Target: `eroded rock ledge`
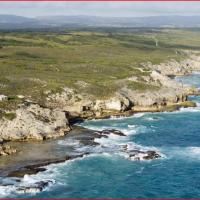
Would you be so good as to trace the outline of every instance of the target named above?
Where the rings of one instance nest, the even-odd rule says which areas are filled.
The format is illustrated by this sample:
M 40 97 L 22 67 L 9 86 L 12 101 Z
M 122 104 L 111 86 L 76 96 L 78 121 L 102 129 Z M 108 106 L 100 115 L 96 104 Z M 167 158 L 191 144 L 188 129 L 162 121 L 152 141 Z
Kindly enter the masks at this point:
M 12 111 L 15 115 L 10 119 L 4 117 L 0 119 L 0 140 L 18 140 L 22 141 L 27 140 L 42 140 L 60 137 L 65 135 L 71 130 L 70 125 L 72 123 L 76 120 L 108 118 L 111 116 L 127 116 L 139 112 L 157 112 L 178 110 L 181 107 L 195 107 L 196 104 L 187 100 L 188 95 L 198 95 L 199 91 L 195 88 L 178 83 L 174 80 L 168 77 L 170 75 L 181 75 L 190 73 L 195 70 L 200 70 L 200 58 L 192 53 L 186 60 L 178 62 L 173 60 L 159 65 L 153 65 L 150 63 L 146 63 L 149 70 L 151 72 L 149 76 L 144 76 L 140 78 L 148 85 L 149 84 L 155 86 L 157 90 L 148 90 L 144 91 L 128 88 L 125 84 L 113 95 L 105 99 L 100 99 L 89 94 L 78 94 L 73 90 L 69 88 L 64 88 L 62 92 L 53 94 L 49 93 L 46 98 L 45 105 L 41 106 L 32 102 L 27 102 L 26 98 L 24 98 L 24 103 L 20 105 L 17 110 Z M 136 80 L 134 76 L 120 81 L 124 83 L 133 81 L 133 85 Z M 6 102 L 6 99 L 1 100 Z
M 16 117 L 11 120 L 4 118 L 0 120 L 0 138 L 7 141 L 14 140 L 14 141 L 21 140 L 19 141 L 32 140 L 42 140 L 64 136 L 70 130 L 70 126 L 66 117 L 65 112 L 60 109 L 54 109 L 44 108 L 36 104 L 28 103 L 23 104 L 19 106 L 19 107 L 16 111 Z
M 68 119 L 94 119 L 107 118 L 111 116 L 125 115 L 125 116 L 133 114 L 136 112 L 154 112 L 171 111 L 179 109 L 181 107 L 194 107 L 197 105 L 195 103 L 188 101 L 188 95 L 197 95 L 200 93 L 196 88 L 184 85 L 173 80 L 157 71 L 152 71 L 149 82 L 160 86 L 157 90 L 151 91 L 143 91 L 133 90 L 129 88 L 125 87 L 120 88 L 112 97 L 105 99 L 97 99 L 89 95 L 85 96 L 83 95 L 77 94 L 71 90 L 65 89 L 62 93 L 50 95 L 47 99 L 47 106 L 53 108 L 58 108 L 65 110 L 68 114 Z

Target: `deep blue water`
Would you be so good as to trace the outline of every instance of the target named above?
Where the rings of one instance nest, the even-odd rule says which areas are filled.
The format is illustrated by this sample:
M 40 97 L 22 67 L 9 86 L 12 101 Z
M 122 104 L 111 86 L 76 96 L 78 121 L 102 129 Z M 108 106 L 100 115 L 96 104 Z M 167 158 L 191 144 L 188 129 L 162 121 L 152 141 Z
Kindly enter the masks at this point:
M 50 187 L 48 190 L 30 197 L 55 197 L 96 198 L 104 197 L 113 198 L 115 197 L 120 198 L 151 198 L 155 197 L 164 198 L 183 198 L 200 197 L 200 107 L 184 109 L 178 112 L 166 113 L 158 113 L 138 114 L 135 116 L 127 118 L 103 120 L 91 121 L 83 122 L 82 126 L 99 130 L 107 128 L 113 128 L 121 130 L 128 135 L 124 140 L 119 137 L 113 137 L 99 141 L 109 147 L 107 153 L 101 154 L 96 153 L 92 156 L 66 163 L 57 165 L 51 165 L 48 171 L 39 174 L 35 176 L 29 176 L 25 177 L 25 181 L 31 181 L 36 179 L 49 178 L 56 180 L 56 184 Z M 132 161 L 125 158 L 116 151 L 116 145 L 127 143 L 133 146 L 135 145 L 143 149 L 155 149 L 163 154 L 163 158 L 151 161 Z M 200 75 L 197 74 L 181 78 L 183 82 L 200 87 Z M 190 97 L 193 101 L 200 102 L 200 97 Z M 94 151 L 98 152 L 98 148 Z

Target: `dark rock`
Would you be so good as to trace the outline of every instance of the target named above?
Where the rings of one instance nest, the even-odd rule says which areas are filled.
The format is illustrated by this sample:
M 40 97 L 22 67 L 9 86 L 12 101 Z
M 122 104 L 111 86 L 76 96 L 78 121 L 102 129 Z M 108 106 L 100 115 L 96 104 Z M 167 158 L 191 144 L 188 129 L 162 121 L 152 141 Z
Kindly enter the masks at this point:
M 5 179 L 1 179 L 0 184 L 2 186 L 12 186 L 20 182 L 21 180 L 17 178 L 3 178 Z
M 90 138 L 86 139 L 80 140 L 80 143 L 86 146 L 96 146 L 100 144 L 96 142 L 95 143 L 94 138 Z
M 118 130 L 112 129 L 107 129 L 105 130 L 97 132 L 101 135 L 105 135 L 114 134 L 120 136 L 127 136 L 125 134 Z
M 149 151 L 145 152 L 149 155 L 143 157 L 143 159 L 148 160 L 156 159 L 161 157 L 157 152 L 153 151 Z
M 85 152 L 85 153 L 77 155 L 75 155 L 71 156 L 71 161 L 72 159 L 81 158 L 90 154 L 90 152 Z
M 36 173 L 46 171 L 46 167 L 45 169 L 44 167 L 51 164 L 55 164 L 62 163 L 68 160 L 72 160 L 78 158 L 80 158 L 84 156 L 89 154 L 90 153 L 86 152 L 85 153 L 77 155 L 67 155 L 65 158 L 56 160 L 51 160 L 45 161 L 41 163 L 33 165 L 29 165 L 19 169 L 20 170 L 13 171 L 8 174 L 8 177 L 16 177 L 21 178 L 25 176 L 23 175 L 29 174 L 27 175 L 38 174 Z
M 46 171 L 46 169 L 44 168 L 32 168 L 28 169 L 24 168 L 26 169 L 20 169 L 9 173 L 8 176 L 9 177 L 16 177 L 21 178 L 25 176 L 27 173 L 28 175 L 37 174 L 35 173 Z
M 50 180 L 46 180 L 44 181 L 40 181 L 35 183 L 31 186 L 23 186 L 17 189 L 17 192 L 20 193 L 34 193 L 41 192 L 51 184 L 55 183 L 54 182 Z
M 121 147 L 122 151 L 127 151 L 128 149 L 128 145 L 126 144 L 127 145 L 122 145 Z
M 146 151 L 134 150 L 130 150 L 132 151 L 128 151 L 129 154 L 129 158 L 135 160 L 150 160 L 157 159 L 161 157 L 156 151 Z

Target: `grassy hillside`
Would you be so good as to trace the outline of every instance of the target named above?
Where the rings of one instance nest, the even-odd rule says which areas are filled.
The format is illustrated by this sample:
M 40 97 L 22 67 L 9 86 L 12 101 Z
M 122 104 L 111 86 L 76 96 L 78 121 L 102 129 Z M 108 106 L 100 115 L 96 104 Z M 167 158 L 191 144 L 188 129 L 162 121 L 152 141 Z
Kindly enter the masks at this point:
M 53 92 L 59 91 L 61 87 L 66 87 L 74 88 L 79 92 L 89 93 L 99 97 L 105 97 L 115 92 L 118 88 L 123 86 L 122 81 L 126 78 L 132 76 L 140 77 L 149 73 L 141 64 L 149 61 L 153 63 L 159 63 L 173 58 L 178 60 L 184 57 L 180 50 L 185 49 L 200 50 L 200 30 L 171 30 L 163 29 L 159 30 L 117 29 L 94 29 L 89 31 L 77 30 L 70 31 L 70 30 L 56 32 L 52 31 L 45 32 L 43 31 L 32 32 L 26 31 L 22 32 L 0 32 L 0 94 L 8 95 L 11 99 L 6 103 L 0 103 L 0 107 L 9 107 L 14 106 L 19 102 L 15 95 L 23 95 L 40 102 L 44 95 L 44 91 L 49 90 Z M 148 85 L 144 85 L 140 84 L 135 84 L 136 89 L 148 89 Z M 133 83 L 130 88 L 135 88 Z

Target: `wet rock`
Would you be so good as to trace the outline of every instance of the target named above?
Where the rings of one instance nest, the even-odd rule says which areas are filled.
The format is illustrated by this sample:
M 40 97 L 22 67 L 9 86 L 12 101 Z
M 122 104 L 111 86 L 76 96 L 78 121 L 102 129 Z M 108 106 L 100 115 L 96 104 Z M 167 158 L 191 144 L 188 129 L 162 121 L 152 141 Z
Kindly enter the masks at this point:
M 5 186 L 10 186 L 15 185 L 21 181 L 20 179 L 16 178 L 11 178 L 13 179 L 9 178 L 3 178 L 5 179 L 1 179 L 0 184 L 2 186 L 7 187 Z
M 112 134 L 120 136 L 127 136 L 125 134 L 118 130 L 112 129 L 105 129 L 107 130 L 99 131 L 97 132 L 101 135 L 107 135 Z
M 22 178 L 26 175 L 38 174 L 36 173 L 46 171 L 46 169 L 44 168 L 26 168 L 24 169 L 20 169 L 12 172 L 8 174 L 8 177 L 15 177 Z
M 80 143 L 86 146 L 94 146 L 101 145 L 93 140 L 95 139 L 89 139 L 87 140 L 81 140 Z
M 153 151 L 147 151 L 146 154 L 147 152 L 147 156 L 144 156 L 143 159 L 148 160 L 156 159 L 161 157 L 157 152 Z
M 80 158 L 89 154 L 90 153 L 86 152 L 81 154 L 75 155 L 68 155 L 61 159 L 54 160 L 50 160 L 44 161 L 38 164 L 30 165 L 26 166 L 15 171 L 10 172 L 7 176 L 8 177 L 22 178 L 26 175 L 30 175 L 37 174 L 39 172 L 47 171 L 46 170 L 45 166 L 52 164 L 56 164 L 66 162 L 64 161 L 72 160 L 78 158 Z
M 128 149 L 128 145 L 126 144 L 127 145 L 122 145 L 121 148 L 122 151 L 127 151 Z
M 36 193 L 41 192 L 52 184 L 54 184 L 54 181 L 50 180 L 44 180 L 46 181 L 41 181 L 37 182 L 30 186 L 24 186 L 20 187 L 17 189 L 17 193 L 25 193 L 23 194 L 30 193 Z
M 133 150 L 128 152 L 129 154 L 129 159 L 134 160 L 152 160 L 157 159 L 161 157 L 161 155 L 160 155 L 155 151 L 143 151 L 137 150 Z

